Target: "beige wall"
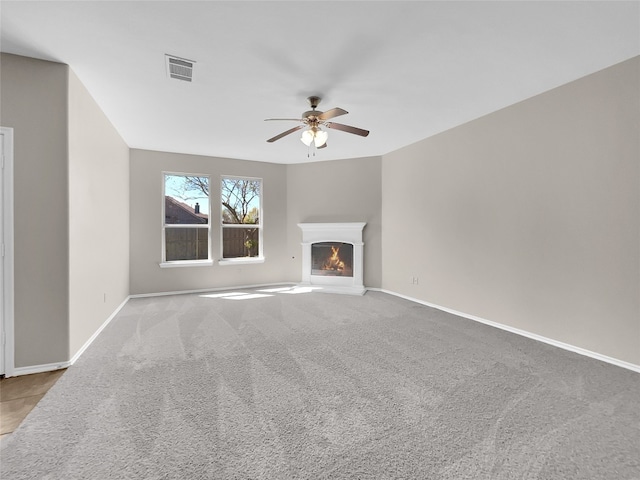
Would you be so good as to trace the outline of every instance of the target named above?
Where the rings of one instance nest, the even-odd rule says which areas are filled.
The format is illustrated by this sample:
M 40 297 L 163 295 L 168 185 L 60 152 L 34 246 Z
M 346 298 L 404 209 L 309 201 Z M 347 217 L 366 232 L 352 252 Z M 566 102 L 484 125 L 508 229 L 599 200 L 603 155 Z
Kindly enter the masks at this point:
M 287 171 L 288 215 L 288 255 L 292 260 L 289 265 L 288 277 L 300 282 L 301 276 L 301 250 L 302 232 L 296 224 L 306 222 L 368 222 L 363 233 L 364 249 L 364 284 L 368 287 L 380 287 L 382 283 L 381 252 L 382 245 L 381 224 L 381 166 L 382 162 L 380 156 L 356 159 L 308 163 L 288 166 Z
M 206 289 L 219 287 L 275 283 L 289 281 L 286 275 L 286 266 L 289 261 L 286 255 L 286 217 L 287 203 L 286 180 L 286 165 L 142 150 L 135 150 L 131 151 L 130 172 L 130 189 L 131 211 L 130 215 L 131 294 L 154 293 Z M 162 193 L 162 175 L 164 171 L 198 174 L 207 174 L 211 176 L 212 218 L 212 245 L 215 261 L 213 266 L 160 268 L 161 257 Z M 219 265 L 221 235 L 219 213 L 215 199 L 220 197 L 220 179 L 222 175 L 259 177 L 263 179 L 264 263 L 243 265 Z
M 128 148 L 68 66 L 14 55 L 2 54 L 0 125 L 14 128 L 14 151 L 15 333 L 15 368 L 65 363 L 74 355 L 126 297 L 129 289 L 128 216 Z
M 300 233 L 297 222 L 365 221 L 365 285 L 386 289 L 640 365 L 640 140 L 639 57 L 381 157 L 285 166 L 256 162 L 128 149 L 72 72 L 65 65 L 1 54 L 0 125 L 15 128 L 15 331 L 16 367 L 68 361 L 128 293 L 151 293 L 300 280 Z M 161 269 L 162 171 L 260 177 L 264 179 L 265 264 Z M 213 250 L 220 252 L 220 226 L 213 220 Z
M 640 58 L 635 58 L 382 157 L 383 288 L 635 364 L 640 364 L 640 193 L 639 185 L 640 129 Z M 419 285 L 411 285 L 412 276 L 419 277 Z
M 69 296 L 70 359 L 129 295 L 129 149 L 117 132 L 74 73 L 70 70 L 69 79 Z
M 69 259 L 68 244 L 69 216 L 68 212 L 67 87 L 69 68 L 64 65 L 5 54 L 0 55 L 0 80 L 1 84 L 0 125 L 14 128 L 14 170 L 15 314 L 15 367 L 63 362 L 68 360 L 69 347 L 68 298 Z
M 285 282 L 297 282 L 301 280 L 301 232 L 297 226 L 299 222 L 368 221 L 364 232 L 365 250 L 365 285 L 381 286 L 381 266 L 380 181 L 381 161 L 379 157 L 352 160 L 312 163 L 300 165 L 285 165 L 133 149 L 131 155 L 131 294 L 137 294 L 197 290 L 220 287 Z M 222 175 L 250 176 L 263 178 L 264 248 L 265 260 L 263 264 L 212 266 L 161 268 L 162 173 L 166 172 L 211 174 L 212 198 L 219 198 L 219 180 Z M 220 220 L 212 217 L 212 248 L 217 261 L 220 250 Z

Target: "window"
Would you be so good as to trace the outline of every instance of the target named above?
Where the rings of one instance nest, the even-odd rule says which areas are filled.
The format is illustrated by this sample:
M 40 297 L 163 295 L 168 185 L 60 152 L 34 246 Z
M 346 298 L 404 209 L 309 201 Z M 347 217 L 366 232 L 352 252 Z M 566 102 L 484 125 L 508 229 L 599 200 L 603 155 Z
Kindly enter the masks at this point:
M 221 183 L 222 259 L 249 259 L 262 257 L 262 229 L 263 225 L 261 203 L 262 180 L 254 178 L 223 177 Z
M 208 262 L 210 258 L 210 254 L 209 189 L 209 177 L 202 175 L 193 175 L 164 173 L 164 191 L 163 250 L 163 263 L 170 262 L 186 262 L 190 264 Z

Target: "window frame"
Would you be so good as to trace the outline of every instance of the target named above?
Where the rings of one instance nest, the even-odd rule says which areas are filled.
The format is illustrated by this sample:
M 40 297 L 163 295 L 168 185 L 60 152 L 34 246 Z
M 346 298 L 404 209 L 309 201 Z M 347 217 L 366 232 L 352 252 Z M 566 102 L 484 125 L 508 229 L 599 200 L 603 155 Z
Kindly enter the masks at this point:
M 220 257 L 218 261 L 218 265 L 228 265 L 249 264 L 264 263 L 265 259 L 264 254 L 263 236 L 264 224 L 264 183 L 263 178 L 237 175 L 224 175 L 220 175 L 218 203 L 220 215 Z M 225 179 L 236 180 L 260 181 L 260 190 L 258 206 L 259 212 L 259 224 L 243 224 L 223 223 L 222 206 L 222 183 Z M 224 228 L 258 228 L 258 255 L 254 257 L 234 257 L 224 258 Z
M 213 266 L 212 247 L 212 228 L 211 213 L 212 209 L 211 200 L 212 195 L 211 188 L 211 174 L 188 173 L 171 171 L 161 171 L 162 187 L 162 193 L 161 200 L 162 204 L 161 213 L 161 257 L 160 268 Z M 208 200 L 209 206 L 208 213 L 208 220 L 207 224 L 166 224 L 166 176 L 203 177 L 209 178 L 209 191 Z M 181 260 L 166 260 L 166 228 L 190 228 L 207 229 L 207 259 Z

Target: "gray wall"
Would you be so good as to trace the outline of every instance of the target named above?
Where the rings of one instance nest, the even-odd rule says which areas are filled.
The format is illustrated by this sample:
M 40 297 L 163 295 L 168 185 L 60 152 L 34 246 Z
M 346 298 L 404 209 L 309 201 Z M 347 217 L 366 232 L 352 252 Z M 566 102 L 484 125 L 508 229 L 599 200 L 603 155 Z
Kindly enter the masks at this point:
M 287 208 L 286 165 L 133 149 L 130 155 L 130 198 L 131 202 L 130 225 L 131 238 L 130 242 L 131 264 L 130 288 L 132 294 L 184 291 L 221 287 L 285 282 L 292 280 L 286 276 L 287 255 L 286 214 Z M 212 218 L 212 244 L 215 262 L 213 266 L 197 266 L 170 268 L 160 268 L 162 256 L 161 245 L 163 171 L 211 175 Z M 221 232 L 218 204 L 215 199 L 220 198 L 220 179 L 222 175 L 259 177 L 263 179 L 263 190 L 264 250 L 265 262 L 261 264 L 233 265 L 219 265 Z
M 382 162 L 380 157 L 368 157 L 366 158 L 308 163 L 287 166 L 288 220 L 287 224 L 288 232 L 289 278 L 300 282 L 302 272 L 301 259 L 301 250 L 302 232 L 296 224 L 306 222 L 367 222 L 363 233 L 364 249 L 364 284 L 368 287 L 380 287 L 382 283 L 381 250 L 382 246 L 381 221 L 381 168 Z
M 15 367 L 62 362 L 69 359 L 68 289 L 69 265 L 68 237 L 69 221 L 68 205 L 67 86 L 69 70 L 65 65 L 1 53 L 0 59 L 1 91 L 0 122 L 2 126 L 14 128 L 14 166 L 15 318 Z
M 639 178 L 640 138 L 639 57 L 630 60 L 382 157 L 383 288 L 640 365 L 640 199 Z M 411 285 L 412 276 L 419 277 L 419 285 Z
M 197 290 L 219 287 L 301 281 L 301 232 L 296 223 L 303 222 L 320 222 L 368 221 L 364 231 L 365 251 L 365 285 L 381 286 L 381 212 L 380 188 L 381 161 L 379 157 L 339 161 L 310 163 L 299 165 L 285 165 L 133 149 L 131 153 L 131 293 L 135 294 Z M 211 175 L 212 199 L 219 198 L 219 180 L 222 175 L 250 176 L 263 178 L 264 252 L 265 262 L 260 264 L 212 266 L 161 268 L 162 171 L 205 174 Z M 217 211 L 212 208 L 212 246 L 215 260 L 220 256 L 220 225 Z
M 117 132 L 74 73 L 69 71 L 69 299 L 70 359 L 127 297 L 129 293 L 129 149 Z
M 14 55 L 2 54 L 0 125 L 14 128 L 15 276 L 15 368 L 67 362 L 73 356 L 128 295 L 129 260 L 128 245 L 128 148 L 68 66 Z
M 297 222 L 365 221 L 365 285 L 383 288 L 640 365 L 640 150 L 640 101 L 638 92 L 640 59 L 631 60 L 392 153 L 379 157 L 286 166 L 257 162 L 128 149 L 67 66 L 2 53 L 0 125 L 15 128 L 15 321 L 16 367 L 67 361 L 127 295 L 300 280 L 300 233 Z M 256 176 L 264 179 L 265 264 L 161 269 L 162 171 L 210 174 L 214 180 L 222 175 Z M 213 249 L 219 253 L 220 226 L 213 218 Z M 411 285 L 411 277 L 419 277 L 419 285 Z

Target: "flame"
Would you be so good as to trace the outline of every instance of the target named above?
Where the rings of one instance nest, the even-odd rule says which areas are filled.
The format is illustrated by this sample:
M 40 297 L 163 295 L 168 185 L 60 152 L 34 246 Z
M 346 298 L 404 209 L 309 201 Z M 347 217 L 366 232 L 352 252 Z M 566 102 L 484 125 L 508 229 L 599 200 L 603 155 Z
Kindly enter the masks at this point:
M 338 255 L 340 247 L 331 246 L 332 254 L 328 259 L 323 265 L 322 270 L 344 271 L 345 266 L 345 262 L 341 261 Z

